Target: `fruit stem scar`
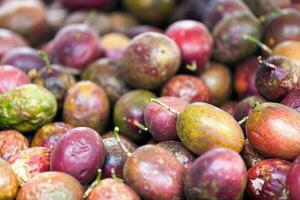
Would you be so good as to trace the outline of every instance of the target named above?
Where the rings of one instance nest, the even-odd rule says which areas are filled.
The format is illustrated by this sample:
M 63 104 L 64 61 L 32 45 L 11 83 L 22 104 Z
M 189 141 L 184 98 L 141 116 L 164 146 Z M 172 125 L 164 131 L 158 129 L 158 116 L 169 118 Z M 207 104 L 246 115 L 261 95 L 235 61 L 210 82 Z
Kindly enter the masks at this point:
M 252 109 L 256 109 L 259 105 L 260 106 L 261 103 L 257 101 L 255 102 L 254 102 L 252 107 L 254 108 Z
M 100 169 L 98 169 L 97 172 L 97 176 L 93 183 L 91 185 L 85 192 L 83 196 L 84 199 L 88 198 L 88 197 L 93 189 L 98 185 L 101 179 L 102 174 L 102 170 Z
M 237 123 L 239 123 L 239 125 L 245 124 L 244 123 L 248 120 L 248 116 L 245 117 Z
M 174 109 L 170 107 L 166 104 L 155 98 L 151 98 L 150 101 L 155 103 L 163 107 L 173 114 L 178 116 L 180 113 Z
M 247 41 L 251 42 L 259 46 L 259 47 L 270 55 L 274 54 L 273 53 L 273 52 L 268 46 L 264 44 L 256 38 L 253 36 L 246 34 L 244 36 L 243 34 L 243 39 Z
M 124 182 L 124 180 L 120 178 L 117 177 L 115 171 L 115 170 L 113 167 L 111 170 L 111 176 L 112 178 L 121 182 Z
M 115 139 L 121 148 L 127 155 L 129 158 L 132 154 L 123 143 L 120 139 L 119 132 L 119 127 L 115 127 L 113 132 L 114 136 Z
M 260 64 L 267 67 L 274 69 L 278 68 L 277 67 L 277 66 L 271 63 L 269 63 L 263 60 L 261 56 L 258 57 L 259 64 Z

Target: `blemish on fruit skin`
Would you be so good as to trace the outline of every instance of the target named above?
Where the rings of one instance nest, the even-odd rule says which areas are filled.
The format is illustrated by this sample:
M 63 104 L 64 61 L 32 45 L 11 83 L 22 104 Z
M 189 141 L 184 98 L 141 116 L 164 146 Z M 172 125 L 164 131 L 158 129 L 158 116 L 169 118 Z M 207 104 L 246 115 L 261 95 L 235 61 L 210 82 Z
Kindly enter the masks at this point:
M 261 191 L 265 181 L 263 179 L 257 178 L 251 181 L 251 182 L 256 194 L 258 195 L 260 194 L 260 190 Z

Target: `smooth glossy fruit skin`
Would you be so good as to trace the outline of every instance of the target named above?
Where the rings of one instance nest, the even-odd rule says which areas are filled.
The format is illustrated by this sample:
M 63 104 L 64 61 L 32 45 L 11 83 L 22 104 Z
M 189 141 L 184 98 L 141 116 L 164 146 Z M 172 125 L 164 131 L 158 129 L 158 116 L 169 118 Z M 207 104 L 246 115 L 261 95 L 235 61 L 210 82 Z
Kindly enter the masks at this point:
M 3 200 L 11 200 L 15 199 L 16 196 L 18 191 L 18 186 L 16 177 L 10 165 L 4 160 L 0 158 L 0 199 Z
M 265 158 L 261 155 L 255 151 L 253 147 L 248 140 L 248 139 L 245 140 L 245 144 L 241 153 L 241 155 L 248 169 L 254 166 L 264 160 Z
M 275 103 L 263 103 L 255 108 L 249 115 L 246 124 L 246 130 L 247 136 L 254 149 L 256 150 L 264 156 L 268 158 L 278 158 L 288 160 L 292 160 L 296 158 L 300 153 L 300 114 L 296 111 L 288 107 L 281 104 Z
M 234 77 L 234 86 L 239 98 L 242 99 L 249 96 L 255 95 L 259 94 L 258 93 L 255 82 L 256 78 L 256 71 L 258 67 L 259 69 L 259 63 L 257 57 L 251 56 L 237 66 Z
M 118 178 L 123 178 L 123 168 L 128 156 L 120 146 L 117 142 L 113 135 L 113 134 L 110 135 L 103 139 L 103 141 L 106 152 L 105 160 L 102 169 L 102 177 L 104 178 L 108 178 L 112 177 L 112 169 L 114 169 L 115 173 Z M 121 135 L 120 136 L 120 140 L 129 151 L 130 152 L 134 152 L 137 147 L 133 142 Z
M 149 89 L 149 90 L 158 88 L 171 78 L 177 71 L 179 69 L 181 57 L 179 48 L 173 40 L 166 36 L 160 33 L 148 32 L 139 35 L 132 39 L 130 43 L 123 53 L 123 57 L 122 62 L 123 63 L 122 72 L 125 80 L 128 85 L 134 88 L 143 89 Z
M 99 134 L 95 131 L 89 128 L 85 127 L 79 127 L 70 130 L 60 139 L 54 149 L 51 157 L 50 166 L 50 171 L 59 171 L 64 172 L 71 175 L 84 184 L 91 182 L 96 175 L 98 169 L 102 167 L 105 157 L 105 150 L 104 145 L 102 139 Z
M 156 27 L 148 25 L 139 25 L 131 27 L 130 27 L 123 32 L 129 37 L 132 38 L 140 34 L 147 32 L 153 32 L 162 33 L 162 30 L 161 30 Z
M 101 37 L 101 41 L 102 53 L 103 57 L 113 59 L 111 60 L 121 61 L 124 51 L 128 45 L 130 41 L 130 38 L 124 34 L 116 32 L 112 32 L 104 35 Z
M 15 174 L 16 174 L 18 185 L 22 186 L 23 184 L 27 182 L 35 176 L 40 173 L 44 172 L 49 171 L 50 165 L 50 157 L 52 152 L 51 149 L 43 147 L 33 147 L 26 149 L 9 158 L 8 162 L 9 162 Z
M 256 75 L 256 86 L 260 94 L 268 100 L 271 101 L 279 101 L 281 100 L 292 91 L 300 88 L 300 64 L 286 57 L 280 56 L 272 56 L 264 61 L 271 64 L 275 67 L 270 67 L 263 63 L 257 70 Z
M 154 25 L 158 24 L 162 24 L 168 20 L 172 12 L 176 2 L 172 1 L 152 0 L 148 1 L 132 0 L 125 0 L 124 3 L 125 7 L 140 20 L 148 24 L 154 24 Z
M 114 199 L 119 200 L 140 200 L 140 198 L 136 192 L 127 185 L 122 182 L 119 180 L 114 179 L 110 178 L 106 178 L 108 179 L 101 180 L 99 184 L 92 190 L 87 200 L 110 200 Z
M 143 199 L 148 200 L 152 199 L 161 200 L 168 200 L 181 199 L 183 187 L 184 169 L 182 165 L 171 153 L 164 149 L 158 146 L 152 145 L 144 145 L 133 152 L 132 156 L 128 158 L 125 164 L 123 171 L 125 182 L 137 192 Z
M 243 0 L 249 7 L 255 15 L 259 16 L 263 16 L 276 10 L 288 7 L 290 6 L 291 0 Z
M 4 54 L 1 61 L 1 64 L 6 65 L 11 65 L 16 67 L 25 72 L 28 72 L 33 69 L 39 70 L 45 66 L 45 62 L 40 58 L 37 50 L 30 47 L 17 47 L 12 49 L 11 49 Z
M 73 177 L 67 174 L 60 172 L 46 172 L 38 175 L 25 184 L 23 186 L 18 193 L 17 200 L 48 200 L 52 199 L 71 200 L 83 200 L 83 194 L 84 190 L 81 184 Z
M 247 188 L 247 192 L 253 199 L 260 200 L 270 200 L 277 199 L 288 200 L 288 192 L 286 186 L 286 178 L 291 166 L 291 163 L 287 161 L 278 159 L 269 159 L 262 161 L 256 165 L 249 169 L 248 174 Z
M 99 9 L 105 7 L 105 5 L 107 5 L 110 0 L 76 0 L 59 0 L 60 3 L 65 7 L 69 9 Z
M 242 60 L 252 54 L 256 50 L 256 46 L 255 44 L 245 40 L 243 38 L 244 35 L 247 34 L 259 39 L 261 38 L 261 26 L 259 22 L 253 15 L 246 12 L 239 12 L 234 14 L 230 17 L 224 19 L 218 23 L 215 27 L 213 31 L 214 44 L 214 50 L 213 55 L 214 59 L 220 62 L 227 63 L 234 63 Z
M 68 124 L 66 124 L 62 122 L 56 122 L 52 123 L 49 123 L 43 126 L 39 129 L 37 131 L 35 134 L 31 143 L 31 146 L 39 146 L 46 147 L 51 149 L 55 149 L 54 148 L 58 142 L 66 132 L 72 129 L 72 126 Z
M 29 78 L 24 72 L 17 68 L 13 66 L 7 65 L 0 65 L 0 95 L 4 93 L 14 89 L 22 85 L 28 84 L 30 83 L 30 79 Z
M 169 26 L 166 31 L 166 35 L 173 39 L 177 44 L 180 48 L 183 61 L 185 65 L 194 63 L 197 65 L 197 69 L 199 70 L 204 68 L 209 60 L 212 53 L 213 43 L 213 39 L 209 31 L 205 25 L 199 22 L 192 20 L 182 20 L 174 23 Z
M 277 55 L 289 57 L 289 58 L 294 59 L 300 61 L 300 41 L 284 41 L 275 46 L 273 50 L 273 55 Z
M 290 40 L 300 41 L 300 11 L 293 9 L 284 9 L 280 11 L 279 10 L 279 15 L 270 21 L 265 28 L 264 43 L 270 47 L 272 48 L 274 47 L 281 42 L 285 41 Z
M 234 114 L 236 107 L 238 103 L 239 102 L 234 101 L 231 101 L 227 102 L 220 107 L 220 108 L 228 113 L 232 116 L 234 116 Z
M 224 103 L 231 95 L 232 89 L 232 80 L 231 73 L 228 68 L 224 65 L 219 63 L 215 63 L 213 64 L 212 64 L 206 69 L 201 73 L 200 77 L 203 81 L 209 88 L 212 94 L 212 104 L 216 105 L 220 105 Z
M 283 104 L 292 108 L 298 112 L 300 112 L 300 89 L 297 89 L 293 91 L 286 96 L 281 102 L 281 104 Z
M 62 28 L 56 35 L 53 41 L 53 47 L 54 58 L 60 63 L 66 66 L 72 67 L 78 69 L 85 69 L 86 65 L 90 63 L 99 57 L 100 51 L 99 43 L 98 38 L 91 28 L 87 25 L 83 24 L 75 24 L 73 25 L 69 25 Z
M 0 59 L 2 59 L 3 55 L 8 51 L 13 48 L 24 46 L 28 46 L 28 44 L 26 40 L 21 36 L 7 29 L 0 28 Z
M 247 175 L 246 167 L 242 159 L 239 154 L 232 150 L 227 149 L 223 148 L 217 148 L 207 152 L 195 160 L 190 169 L 185 179 L 184 184 L 185 196 L 187 200 L 192 200 L 197 199 L 201 200 L 208 199 L 229 200 L 238 199 L 242 199 L 245 187 L 246 187 Z
M 299 200 L 300 198 L 300 189 L 299 191 L 300 183 L 300 156 L 298 156 L 294 161 L 291 166 L 290 170 L 287 176 L 286 182 L 288 191 L 289 191 L 289 196 L 290 200 Z
M 176 75 L 167 82 L 162 89 L 161 96 L 168 96 L 177 97 L 190 103 L 191 102 L 210 102 L 212 98 L 212 95 L 210 90 L 208 86 L 199 78 L 189 75 Z
M 11 30 L 22 35 L 30 41 L 31 43 L 36 44 L 41 39 L 44 34 L 46 30 L 46 9 L 44 4 L 40 1 L 35 0 L 21 1 L 15 1 L 6 1 L 1 5 L 0 12 L 0 25 L 2 28 L 6 28 Z
M 106 58 L 102 58 L 98 60 L 87 66 L 87 67 L 83 72 L 81 76 L 82 80 L 89 80 L 95 83 L 99 86 L 103 88 L 109 99 L 111 104 L 114 105 L 121 96 L 129 91 L 129 89 L 126 85 L 121 72 L 121 68 L 123 67 L 120 63 Z
M 178 139 L 176 127 L 177 116 L 161 106 L 156 103 L 152 102 L 146 106 L 146 107 L 144 111 L 144 118 L 146 126 L 154 139 L 159 142 L 169 140 L 174 140 Z M 162 102 L 178 112 L 182 112 L 184 109 L 188 104 L 188 102 L 176 97 L 162 97 L 157 99 Z
M 177 131 L 179 138 L 184 145 L 186 147 L 191 151 L 197 155 L 200 155 L 211 149 L 218 147 L 222 147 L 232 149 L 239 153 L 242 149 L 244 144 L 244 137 L 243 132 L 239 124 L 235 121 L 233 117 L 226 112 L 212 105 L 205 103 L 194 103 L 187 106 L 183 112 L 179 116 L 177 122 Z
M 23 136 L 20 132 L 13 130 L 2 130 L 4 131 L 0 131 L 0 157 L 5 160 L 7 160 L 11 157 L 15 155 L 21 151 L 28 148 L 29 145 L 28 142 L 27 138 Z
M 144 110 L 146 106 L 150 103 L 151 98 L 155 98 L 156 97 L 154 93 L 144 90 L 134 90 L 125 94 L 119 99 L 114 108 L 114 112 L 113 117 L 114 121 L 114 125 L 120 128 L 120 133 L 124 135 L 133 141 L 137 143 L 146 143 L 149 138 L 150 134 L 138 128 L 138 126 L 134 124 L 136 122 L 144 125 Z
M 173 155 L 183 166 L 186 170 L 187 171 L 189 170 L 192 164 L 196 158 L 196 156 L 189 151 L 189 150 L 185 148 L 181 142 L 172 140 L 168 140 L 170 141 L 166 141 L 158 143 L 157 145 L 168 151 L 173 154 Z
M 71 125 L 75 127 L 84 126 L 89 127 L 95 130 L 101 134 L 104 131 L 107 124 L 110 112 L 109 101 L 103 89 L 98 86 L 90 81 L 80 81 L 74 85 L 67 91 L 63 107 L 63 119 L 66 123 Z
M 56 113 L 57 109 L 57 105 L 56 100 L 52 93 L 46 89 L 42 87 L 38 86 L 34 84 L 29 84 L 18 87 L 14 90 L 5 93 L 0 96 L 0 127 L 4 129 L 14 129 L 23 133 L 28 132 L 34 131 L 43 125 L 51 121 L 54 117 Z

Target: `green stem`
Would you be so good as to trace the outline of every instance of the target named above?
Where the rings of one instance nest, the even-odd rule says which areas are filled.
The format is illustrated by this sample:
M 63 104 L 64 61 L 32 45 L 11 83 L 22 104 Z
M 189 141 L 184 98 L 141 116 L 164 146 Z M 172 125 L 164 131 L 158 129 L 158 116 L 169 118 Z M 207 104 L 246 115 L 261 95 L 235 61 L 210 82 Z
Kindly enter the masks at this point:
M 50 73 L 51 73 L 52 68 L 48 57 L 47 53 L 46 53 L 43 51 L 38 51 L 39 57 L 45 62 L 45 66 L 49 74 Z
M 170 107 L 166 104 L 155 98 L 151 98 L 150 101 L 159 105 L 163 107 L 173 114 L 178 116 L 180 113 L 176 110 Z
M 84 199 L 88 198 L 88 197 L 92 191 L 99 183 L 101 179 L 102 174 L 102 170 L 100 169 L 98 169 L 98 173 L 96 178 L 92 184 L 90 186 L 85 192 L 83 196 Z
M 243 34 L 243 39 L 247 41 L 251 42 L 259 46 L 259 47 L 270 55 L 274 54 L 273 53 L 273 52 L 268 46 L 264 44 L 256 38 L 253 36 L 246 34 L 244 36 Z
M 275 69 L 277 68 L 277 66 L 271 63 L 267 63 L 269 62 L 263 60 L 261 56 L 259 56 L 258 59 L 259 64 L 270 68 Z
M 187 64 L 186 68 L 191 71 L 193 72 L 197 71 L 198 67 L 197 63 L 195 62 L 197 61 L 192 61 L 192 63 L 191 64 Z
M 244 117 L 243 119 L 238 122 L 239 124 L 240 125 L 244 124 L 248 119 L 248 117 Z
M 112 178 L 121 182 L 124 182 L 124 180 L 120 178 L 117 177 L 115 171 L 115 170 L 113 167 L 111 170 L 111 176 Z
M 121 148 L 127 155 L 129 158 L 132 154 L 128 149 L 123 143 L 120 138 L 119 133 L 119 128 L 117 127 L 115 127 L 113 132 L 114 136 L 115 139 Z

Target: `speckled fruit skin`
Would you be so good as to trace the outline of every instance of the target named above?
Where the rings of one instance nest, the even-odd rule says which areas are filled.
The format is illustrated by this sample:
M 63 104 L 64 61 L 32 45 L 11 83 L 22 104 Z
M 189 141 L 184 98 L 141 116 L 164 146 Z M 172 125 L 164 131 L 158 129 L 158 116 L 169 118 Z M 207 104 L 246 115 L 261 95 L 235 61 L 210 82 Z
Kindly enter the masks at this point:
M 166 36 L 160 33 L 148 32 L 139 35 L 132 39 L 130 43 L 124 52 L 122 61 L 123 65 L 122 71 L 125 80 L 128 85 L 134 88 L 143 89 L 154 89 L 159 87 L 171 78 L 177 71 L 179 69 L 181 57 L 179 48 L 173 40 Z
M 9 158 L 8 162 L 9 162 L 15 174 L 16 174 L 18 185 L 22 186 L 25 183 L 38 174 L 44 172 L 49 171 L 50 163 L 51 149 L 43 147 L 31 147 L 20 152 Z
M 184 184 L 185 196 L 187 200 L 192 200 L 196 199 L 203 200 L 207 199 L 230 200 L 235 200 L 242 199 L 245 187 L 246 187 L 247 175 L 246 167 L 242 159 L 239 154 L 232 150 L 221 148 L 217 148 L 207 152 L 195 160 L 190 169 L 185 179 Z
M 6 129 L 14 129 L 19 131 L 23 133 L 37 130 L 38 128 L 47 123 L 53 119 L 56 113 L 57 109 L 57 103 L 55 98 L 51 92 L 44 88 L 33 84 L 26 84 L 15 89 L 0 95 L 0 127 Z
M 256 165 L 249 169 L 248 173 L 247 190 L 248 194 L 254 199 L 259 200 L 270 200 L 277 199 L 288 200 L 288 192 L 286 186 L 286 178 L 288 173 L 291 166 L 291 163 L 287 161 L 278 159 L 270 159 L 262 161 Z
M 0 199 L 3 200 L 11 200 L 15 199 L 18 190 L 18 186 L 16 177 L 11 167 L 7 162 L 0 158 Z
M 17 200 L 43 200 L 49 199 L 72 200 L 83 200 L 83 194 L 84 190 L 80 183 L 76 179 L 69 175 L 64 173 L 58 172 L 46 172 L 38 175 L 25 184 L 23 186 L 18 193 Z
M 115 104 L 118 99 L 124 94 L 128 92 L 129 90 L 124 81 L 121 73 L 121 69 L 123 66 L 118 62 L 106 58 L 102 58 L 98 60 L 89 65 L 88 66 L 83 72 L 81 76 L 82 80 L 88 80 L 92 81 L 98 85 L 99 86 L 103 88 L 109 99 L 111 104 Z
M 39 129 L 37 131 L 35 134 L 31 143 L 31 146 L 39 146 L 46 147 L 52 149 L 56 146 L 57 143 L 66 132 L 72 129 L 72 126 L 64 123 L 62 122 L 56 122 L 52 123 L 49 123 L 43 126 Z
M 250 55 L 254 52 L 256 48 L 255 44 L 250 42 L 243 39 L 243 35 L 247 34 L 259 39 L 261 38 L 261 27 L 259 22 L 253 15 L 246 12 L 240 12 L 234 14 L 230 17 L 224 19 L 218 23 L 215 27 L 213 31 L 214 45 L 215 43 L 214 49 L 213 56 L 217 61 L 227 63 L 234 63 L 239 61 L 245 58 Z
M 20 132 L 13 130 L 3 130 L 5 131 L 0 131 L 0 157 L 5 160 L 7 160 L 11 157 L 15 155 L 21 151 L 28 148 L 29 145 L 28 142 L 27 138 L 23 136 Z
M 126 162 L 123 170 L 125 181 L 128 185 L 134 189 L 143 199 L 148 200 L 152 199 L 159 200 L 177 200 L 181 199 L 183 187 L 184 169 L 182 165 L 171 153 L 164 149 L 158 146 L 152 145 L 144 145 L 133 152 L 132 156 L 128 158 Z
M 291 0 L 243 0 L 255 14 L 255 15 L 260 16 L 262 16 L 272 12 L 273 11 L 277 9 L 289 7 L 291 2 Z
M 259 63 L 257 57 L 251 56 L 244 61 L 239 65 L 237 67 L 234 77 L 234 86 L 239 98 L 242 99 L 249 96 L 255 95 L 259 94 L 258 93 L 255 82 L 256 78 L 256 71 L 259 66 Z
M 104 163 L 102 169 L 102 177 L 107 178 L 113 177 L 112 176 L 111 170 L 114 169 L 115 173 L 118 178 L 123 178 L 123 168 L 128 156 L 120 146 L 117 142 L 112 133 L 111 135 L 103 139 L 103 142 L 106 150 L 106 154 Z M 130 152 L 134 152 L 137 147 L 133 142 L 121 135 L 120 138 L 121 141 L 124 145 L 129 151 Z
M 300 88 L 300 65 L 296 62 L 286 57 L 280 56 L 272 56 L 265 60 L 267 62 L 277 67 L 275 68 L 269 67 L 263 63 L 257 70 L 256 77 L 256 86 L 260 94 L 268 100 L 271 101 L 279 101 L 281 100 L 292 91 Z
M 300 89 L 296 89 L 298 90 L 295 90 L 288 94 L 281 102 L 281 104 L 283 104 L 292 108 L 298 112 L 300 112 Z
M 196 158 L 197 157 L 184 147 L 182 143 L 177 141 L 171 140 L 167 141 L 166 141 L 158 143 L 157 145 L 168 151 L 173 154 L 173 155 L 183 166 L 186 170 L 186 171 L 189 169 Z
M 134 124 L 134 120 L 140 123 L 140 124 L 144 124 L 144 110 L 148 103 L 150 103 L 151 98 L 156 98 L 155 94 L 145 90 L 134 90 L 125 94 L 119 99 L 114 108 L 114 112 L 113 116 L 114 120 L 114 125 L 120 127 L 120 133 L 124 135 L 133 141 L 139 143 L 146 143 L 149 138 L 149 133 L 145 132 L 140 129 Z
M 293 9 L 284 9 L 280 11 L 279 10 L 279 15 L 270 21 L 265 28 L 264 43 L 270 47 L 272 48 L 274 47 L 281 42 L 289 40 L 293 40 L 300 41 L 300 11 Z
M 232 91 L 232 80 L 231 73 L 228 68 L 224 65 L 219 63 L 213 63 L 206 69 L 203 72 L 200 76 L 201 80 L 207 85 L 212 93 L 212 104 L 216 105 L 220 105 L 224 103 L 230 96 Z
M 140 200 L 140 198 L 136 192 L 128 186 L 122 182 L 118 180 L 110 178 L 102 180 L 101 180 L 99 184 L 91 191 L 91 193 L 87 199 L 88 200 L 110 200 L 114 199 L 119 200 Z
M 28 44 L 26 40 L 21 36 L 7 29 L 0 28 L 0 59 L 2 59 L 3 55 L 8 51 L 11 49 L 18 47 L 24 46 L 28 46 Z
M 7 65 L 0 65 L 0 94 L 7 92 L 16 88 L 19 86 L 27 84 L 31 83 L 29 78 L 24 72 L 17 68 L 13 66 Z
M 166 31 L 166 35 L 173 39 L 179 47 L 181 51 L 182 58 L 185 64 L 192 64 L 194 61 L 197 65 L 197 69 L 199 70 L 204 68 L 209 60 L 212 53 L 213 39 L 209 31 L 205 25 L 197 21 L 191 20 L 182 20 L 174 23 L 169 26 Z
M 281 104 L 275 103 L 268 103 L 263 103 L 255 108 L 249 115 L 246 124 L 246 128 L 247 136 L 254 149 L 263 155 L 269 158 L 279 158 L 287 160 L 292 160 L 296 158 L 300 153 L 300 114 L 296 111 L 288 107 Z
M 255 151 L 253 147 L 248 140 L 247 138 L 245 141 L 245 144 L 241 153 L 241 155 L 248 169 L 254 166 L 265 159 L 264 157 Z
M 300 61 L 300 41 L 284 41 L 275 46 L 273 50 L 273 55 L 279 55 L 288 57 L 295 60 Z
M 90 81 L 80 81 L 71 87 L 67 92 L 65 98 L 63 109 L 63 119 L 66 123 L 76 127 L 83 126 L 89 127 L 95 130 L 101 134 L 104 130 L 106 126 L 109 116 L 110 110 L 109 101 L 103 89 L 98 86 Z
M 98 8 L 96 9 L 102 8 L 111 0 L 59 0 L 60 3 L 65 7 L 69 9 L 93 9 Z
M 162 90 L 161 95 L 162 96 L 171 96 L 180 98 L 190 103 L 191 102 L 210 102 L 212 98 L 212 94 L 208 86 L 199 78 L 193 76 L 187 75 L 176 75 L 165 84 Z
M 53 41 L 53 47 L 54 58 L 60 63 L 64 65 L 79 69 L 82 69 L 86 67 L 86 65 L 95 60 L 99 56 L 100 52 L 99 42 L 97 36 L 89 26 L 84 24 L 76 24 L 72 25 L 69 25 L 62 28 L 56 35 Z
M 1 61 L 1 64 L 6 65 L 10 65 L 14 66 L 27 73 L 28 72 L 33 69 L 39 70 L 40 69 L 45 66 L 45 62 L 40 58 L 37 50 L 30 47 L 18 47 L 11 49 L 4 54 Z
M 289 193 L 289 196 L 290 200 L 299 200 L 300 198 L 300 189 L 299 191 L 300 183 L 300 156 L 298 156 L 294 161 L 291 166 L 290 170 L 287 176 L 286 182 Z
M 178 139 L 176 127 L 177 116 L 161 106 L 156 103 L 152 102 L 146 106 L 146 107 L 144 111 L 144 118 L 146 126 L 154 139 L 157 141 L 175 140 Z M 176 97 L 162 97 L 157 99 L 162 102 L 178 112 L 180 112 L 184 110 L 184 109 L 188 104 L 188 102 Z
M 234 114 L 236 107 L 238 103 L 239 102 L 234 101 L 230 101 L 225 103 L 220 107 L 220 108 L 228 113 L 232 116 L 234 116 Z
M 183 112 L 179 116 L 177 122 L 177 130 L 179 138 L 184 145 L 186 147 L 191 151 L 197 155 L 200 155 L 213 148 L 218 147 L 223 147 L 235 150 L 235 151 L 239 152 L 242 150 L 244 143 L 244 137 L 243 132 L 239 124 L 235 121 L 233 117 L 226 112 L 212 105 L 205 103 L 194 103 L 187 106 Z

